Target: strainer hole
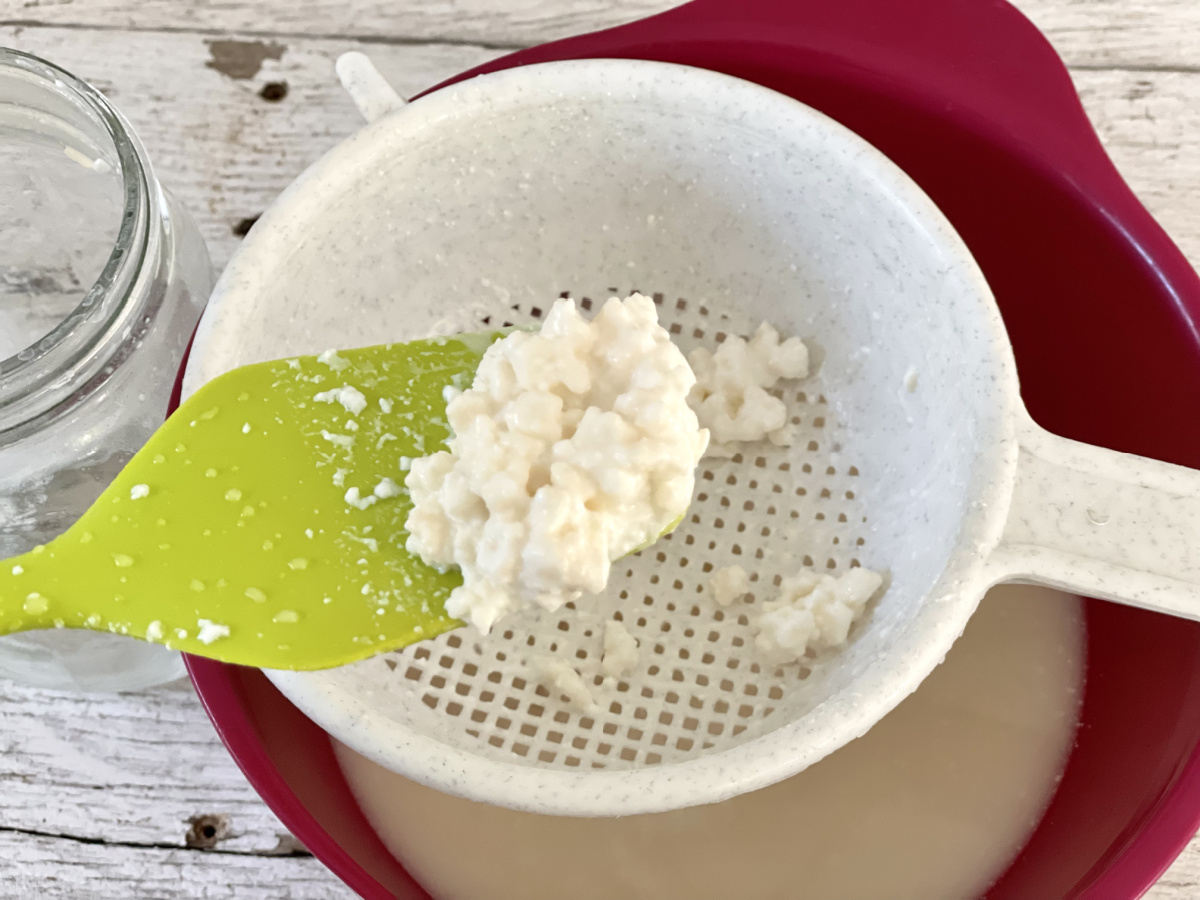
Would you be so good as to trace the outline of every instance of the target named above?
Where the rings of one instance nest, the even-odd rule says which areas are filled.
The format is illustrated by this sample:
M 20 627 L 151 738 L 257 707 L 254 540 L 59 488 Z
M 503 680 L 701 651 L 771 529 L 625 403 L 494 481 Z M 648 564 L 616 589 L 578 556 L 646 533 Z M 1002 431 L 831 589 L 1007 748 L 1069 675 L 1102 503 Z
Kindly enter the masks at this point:
M 662 755 L 655 753 L 647 753 L 645 760 L 646 764 L 651 765 L 660 763 L 662 759 Z
M 772 686 L 768 692 L 768 697 L 773 700 L 780 700 L 783 696 L 783 690 L 778 686 Z
M 524 757 L 528 756 L 530 749 L 528 745 L 520 743 L 514 743 L 512 746 L 512 751 L 519 756 Z
M 430 694 L 425 694 L 422 698 L 422 702 L 431 709 L 436 709 L 439 702 L 438 698 Z
M 661 733 L 655 733 L 651 739 L 651 744 L 657 746 L 663 746 L 667 743 L 668 739 L 666 735 Z
M 497 735 L 493 735 L 487 739 L 489 744 L 490 745 L 497 748 L 503 747 L 505 739 Z
M 404 675 L 409 680 L 417 681 L 421 678 L 422 670 L 414 666 L 410 666 L 405 671 Z
M 695 743 L 691 738 L 681 737 L 676 740 L 676 747 L 681 751 L 686 752 L 691 750 Z
M 482 710 L 477 709 L 472 711 L 470 718 L 473 722 L 482 723 L 487 720 L 487 713 Z
M 430 679 L 430 684 L 436 689 L 441 689 L 447 684 L 445 677 L 439 674 Z
M 724 732 L 724 724 L 714 721 L 708 724 L 707 731 L 710 735 L 719 736 Z
M 446 705 L 446 713 L 452 716 L 457 717 L 462 712 L 463 708 L 462 704 L 457 702 L 451 702 Z

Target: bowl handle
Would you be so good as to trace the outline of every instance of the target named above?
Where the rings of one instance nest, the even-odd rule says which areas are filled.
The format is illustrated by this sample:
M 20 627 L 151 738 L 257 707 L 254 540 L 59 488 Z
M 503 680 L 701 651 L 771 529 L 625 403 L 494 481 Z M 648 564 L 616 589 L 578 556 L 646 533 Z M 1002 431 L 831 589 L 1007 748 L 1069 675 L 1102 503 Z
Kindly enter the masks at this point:
M 987 562 L 994 580 L 1037 583 L 1200 621 L 1200 471 L 1079 443 L 1047 433 L 1025 415 L 1019 431 L 1019 455 L 1015 487 L 1001 541 Z

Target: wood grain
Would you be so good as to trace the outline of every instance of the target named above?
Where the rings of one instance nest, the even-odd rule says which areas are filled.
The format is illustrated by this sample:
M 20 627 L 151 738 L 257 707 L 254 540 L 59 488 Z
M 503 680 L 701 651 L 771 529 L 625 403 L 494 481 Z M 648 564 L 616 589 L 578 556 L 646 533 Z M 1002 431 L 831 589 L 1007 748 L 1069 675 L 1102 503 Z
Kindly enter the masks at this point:
M 344 50 L 363 49 L 405 95 L 512 48 L 619 23 L 675 5 L 665 0 L 180 0 L 0 0 L 0 43 L 46 56 L 103 87 L 141 134 L 161 180 L 182 199 L 201 225 L 216 264 L 223 267 L 250 221 L 305 167 L 360 124 L 357 114 L 332 77 L 333 60 Z M 133 695 L 71 695 L 0 684 L 0 900 L 167 898 L 342 900 L 351 894 L 315 860 L 303 854 L 230 761 L 186 683 Z M 1090 116 L 1120 170 L 1193 262 L 1200 263 L 1200 4 L 1193 0 L 1018 0 L 1018 6 L 1042 28 L 1066 59 Z M 1197 840 L 1147 895 L 1152 900 L 1191 900 L 1200 895 L 1200 844 Z M 224 824 L 212 850 L 188 847 L 194 818 L 213 815 Z
M 166 30 L 304 37 L 348 36 L 378 42 L 444 41 L 477 43 L 493 47 L 516 47 L 621 24 L 679 5 L 678 0 L 460 0 L 360 0 L 351 4 L 340 0 L 194 0 L 183 4 L 175 0 L 4 0 L 0 20 L 119 30 Z M 1200 65 L 1200 5 L 1192 0 L 1016 0 L 1015 5 L 1034 21 L 1071 65 L 1196 70 Z
M 3 861 L 4 881 L 0 886 L 0 897 L 29 900 L 207 900 L 350 900 L 356 896 L 313 858 L 267 858 L 115 844 L 94 844 L 0 830 L 0 857 Z

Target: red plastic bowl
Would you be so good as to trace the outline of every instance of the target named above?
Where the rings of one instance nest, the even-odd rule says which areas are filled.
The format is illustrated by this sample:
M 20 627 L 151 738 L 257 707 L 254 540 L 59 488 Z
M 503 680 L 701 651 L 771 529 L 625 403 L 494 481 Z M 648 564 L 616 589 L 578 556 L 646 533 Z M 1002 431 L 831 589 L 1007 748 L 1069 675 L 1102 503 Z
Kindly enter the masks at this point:
M 1115 172 L 1091 129 L 1061 61 L 1032 25 L 1001 0 L 777 0 L 700 0 L 629 26 L 522 51 L 464 75 L 547 60 L 593 57 L 635 57 L 695 65 L 747 78 L 802 100 L 854 129 L 900 164 L 945 211 L 974 253 L 993 287 L 1011 335 L 1028 407 L 1040 424 L 1068 437 L 1200 468 L 1200 416 L 1194 414 L 1200 373 L 1200 279 Z M 1200 625 L 1089 600 L 1087 682 L 1079 735 L 1058 792 L 1028 845 L 986 897 L 992 900 L 1136 898 L 1153 883 L 1200 826 Z M 192 679 L 226 745 L 259 793 L 300 841 L 366 898 L 427 896 L 383 847 L 363 818 L 337 768 L 328 737 L 286 701 L 259 672 L 191 658 Z

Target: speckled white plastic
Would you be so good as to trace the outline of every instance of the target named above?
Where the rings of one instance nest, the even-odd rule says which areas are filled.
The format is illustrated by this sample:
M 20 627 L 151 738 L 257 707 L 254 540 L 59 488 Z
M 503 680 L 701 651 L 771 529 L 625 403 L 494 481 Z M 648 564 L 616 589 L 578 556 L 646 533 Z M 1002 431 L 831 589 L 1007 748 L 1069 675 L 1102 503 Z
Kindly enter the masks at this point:
M 466 629 L 394 654 L 324 673 L 268 673 L 286 695 L 338 739 L 395 771 L 460 796 L 543 813 L 602 815 L 642 813 L 720 800 L 794 774 L 863 733 L 919 685 L 958 637 L 986 589 L 1003 580 L 1029 580 L 1200 619 L 1200 473 L 1068 442 L 1039 430 L 1024 413 L 1008 338 L 981 272 L 945 218 L 906 175 L 856 135 L 793 99 L 721 74 L 656 63 L 602 60 L 566 62 L 510 70 L 454 85 L 400 108 L 358 60 L 342 69 L 362 110 L 382 116 L 330 152 L 284 193 L 252 231 L 217 286 L 191 355 L 186 390 L 234 367 L 259 360 L 534 319 L 562 292 L 595 300 L 634 289 L 659 293 L 661 316 L 685 350 L 767 320 L 810 341 L 820 371 L 785 395 L 802 435 L 792 448 L 751 448 L 740 458 L 703 464 L 691 517 L 674 535 L 616 572 L 609 592 L 579 611 L 514 618 L 486 639 Z M 889 584 L 843 653 L 800 667 L 766 668 L 754 657 L 751 620 L 775 579 L 807 562 L 835 569 L 858 563 L 887 572 Z M 585 716 L 537 685 L 528 661 L 544 653 L 567 656 L 594 687 L 604 712 Z M 596 667 L 604 620 L 618 615 L 642 643 L 640 667 L 619 685 L 603 684 Z M 722 613 L 704 591 L 712 567 L 741 561 L 757 578 L 751 604 Z

